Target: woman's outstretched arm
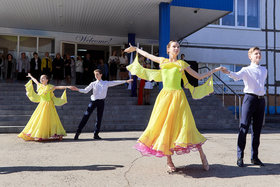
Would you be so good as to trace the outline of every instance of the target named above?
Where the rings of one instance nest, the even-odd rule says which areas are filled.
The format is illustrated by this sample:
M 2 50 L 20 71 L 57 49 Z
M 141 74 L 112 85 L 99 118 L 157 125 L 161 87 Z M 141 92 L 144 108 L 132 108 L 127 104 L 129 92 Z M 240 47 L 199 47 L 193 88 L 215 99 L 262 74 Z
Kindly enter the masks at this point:
M 155 62 L 160 63 L 160 62 L 162 59 L 162 57 L 158 57 L 148 53 L 148 52 L 145 51 L 133 46 L 130 44 L 129 43 L 130 47 L 126 48 L 124 51 L 124 52 L 130 53 L 135 51 L 145 57 Z
M 212 70 L 202 74 L 200 74 L 195 71 L 190 67 L 188 67 L 183 70 L 185 70 L 192 76 L 197 79 L 200 80 L 205 78 L 209 76 L 218 71 L 222 70 L 222 67 L 220 67 L 213 69 Z
M 55 86 L 51 89 L 53 90 L 60 89 L 68 89 L 66 88 L 71 89 L 72 89 L 73 86 Z

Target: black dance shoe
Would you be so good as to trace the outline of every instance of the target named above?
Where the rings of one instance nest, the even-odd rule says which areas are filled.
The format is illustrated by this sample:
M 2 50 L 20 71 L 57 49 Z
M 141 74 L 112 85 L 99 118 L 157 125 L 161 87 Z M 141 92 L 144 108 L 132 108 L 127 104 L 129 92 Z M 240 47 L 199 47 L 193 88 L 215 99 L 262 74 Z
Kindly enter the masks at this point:
M 94 139 L 97 140 L 102 140 L 102 138 L 98 135 L 94 135 Z
M 240 167 L 244 167 L 244 165 L 243 158 L 239 158 L 237 161 L 237 166 Z
M 76 133 L 74 139 L 74 140 L 78 140 L 79 138 L 80 133 Z
M 264 165 L 258 158 L 254 159 L 251 159 L 251 163 L 255 165 L 265 166 Z

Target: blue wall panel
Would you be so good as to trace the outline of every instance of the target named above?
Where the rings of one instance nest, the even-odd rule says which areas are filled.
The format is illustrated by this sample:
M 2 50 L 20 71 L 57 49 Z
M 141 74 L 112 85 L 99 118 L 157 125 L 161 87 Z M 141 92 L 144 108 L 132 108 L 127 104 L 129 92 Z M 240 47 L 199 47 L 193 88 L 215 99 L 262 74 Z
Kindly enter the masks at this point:
M 233 0 L 174 0 L 171 2 L 171 6 L 176 6 L 187 7 L 196 8 L 209 9 L 225 11 L 233 11 Z

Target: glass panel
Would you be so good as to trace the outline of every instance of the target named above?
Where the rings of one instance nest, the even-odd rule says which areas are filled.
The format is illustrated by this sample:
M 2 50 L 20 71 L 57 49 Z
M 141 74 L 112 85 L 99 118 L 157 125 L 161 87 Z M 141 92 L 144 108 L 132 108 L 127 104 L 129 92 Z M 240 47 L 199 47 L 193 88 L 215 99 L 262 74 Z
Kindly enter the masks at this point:
M 14 58 L 17 58 L 17 36 L 12 36 L 0 35 L 0 53 L 2 53 L 6 58 L 6 56 L 8 53 L 12 54 Z
M 122 46 L 112 46 L 111 48 L 112 50 L 112 54 L 114 50 L 115 52 L 116 50 L 116 55 L 119 56 L 121 55 L 121 52 Z M 110 57 L 112 55 L 111 53 Z
M 68 54 L 72 57 L 74 57 L 75 53 L 75 44 L 63 43 L 62 48 L 62 54 L 64 59 L 65 59 L 65 55 Z
M 241 67 L 245 67 L 242 65 L 236 65 L 236 70 L 235 71 L 237 72 L 241 70 L 243 68 Z
M 49 52 L 50 56 L 55 56 L 54 51 L 54 45 L 55 41 L 54 39 L 46 38 L 39 38 L 39 46 L 38 53 L 40 57 L 43 57 L 45 53 L 45 52 Z
M 233 12 L 232 12 L 224 17 L 222 19 L 222 25 L 233 26 L 235 26 L 235 1 L 233 1 Z
M 259 26 L 259 0 L 247 0 L 247 26 L 249 27 L 253 27 L 258 28 Z
M 237 0 L 237 25 L 240 26 L 245 26 L 245 0 Z
M 20 45 L 19 43 L 20 48 L 19 49 L 20 53 L 25 52 L 27 57 L 30 59 L 33 57 L 33 52 L 36 52 L 37 48 L 37 38 L 35 37 L 26 37 L 20 36 Z

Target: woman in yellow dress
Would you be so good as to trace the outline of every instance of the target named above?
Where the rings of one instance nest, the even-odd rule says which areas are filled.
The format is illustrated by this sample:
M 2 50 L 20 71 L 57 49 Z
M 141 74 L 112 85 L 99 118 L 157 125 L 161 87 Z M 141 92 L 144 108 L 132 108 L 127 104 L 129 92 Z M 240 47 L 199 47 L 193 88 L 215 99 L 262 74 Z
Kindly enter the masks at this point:
M 181 86 L 181 79 L 184 79 L 184 86 L 190 89 L 193 98 L 201 98 L 213 92 L 213 86 L 212 75 L 203 86 L 194 88 L 189 84 L 184 74 L 184 70 L 194 77 L 200 80 L 209 76 L 213 73 L 221 70 L 220 67 L 203 74 L 200 74 L 195 71 L 185 62 L 181 60 L 177 60 L 177 57 L 180 51 L 180 47 L 177 41 L 170 41 L 167 47 L 167 52 L 169 55 L 169 59 L 154 56 L 136 47 L 129 45 L 131 46 L 124 51 L 129 53 L 134 51 L 160 64 L 160 70 L 152 70 L 143 68 L 138 62 L 138 55 L 132 64 L 127 67 L 131 74 L 136 75 L 142 79 L 158 81 L 158 82 L 163 81 L 163 88 L 158 95 L 147 127 L 139 139 L 135 148 L 144 155 L 153 155 L 157 157 L 167 156 L 167 165 L 169 169 L 169 172 L 175 172 L 176 168 L 173 163 L 171 156 L 175 152 L 178 154 L 183 154 L 188 153 L 192 150 L 198 150 L 201 158 L 204 170 L 209 170 L 209 166 L 205 155 L 201 146 L 206 140 L 206 138 L 200 134 L 196 127 L 194 119 L 184 92 Z
M 60 106 L 67 103 L 66 90 L 62 94 L 61 98 L 55 98 L 53 91 L 56 89 L 62 89 L 71 88 L 71 86 L 55 86 L 48 84 L 49 79 L 47 75 L 42 75 L 40 78 L 40 83 L 29 73 L 27 77 L 29 77 L 32 79 L 25 85 L 26 89 L 26 93 L 29 99 L 33 102 L 39 103 L 37 107 L 33 113 L 29 121 L 23 130 L 18 136 L 19 137 L 25 140 L 33 140 L 40 141 L 49 140 L 53 140 L 57 139 L 62 140 L 62 137 L 67 135 L 62 125 L 56 110 L 55 106 Z M 34 91 L 32 81 L 37 84 L 37 95 Z

